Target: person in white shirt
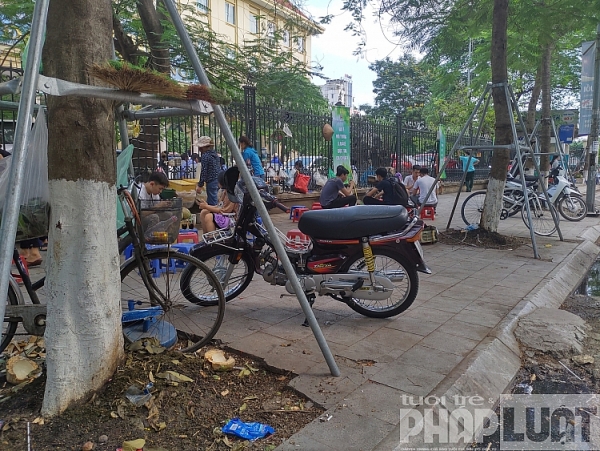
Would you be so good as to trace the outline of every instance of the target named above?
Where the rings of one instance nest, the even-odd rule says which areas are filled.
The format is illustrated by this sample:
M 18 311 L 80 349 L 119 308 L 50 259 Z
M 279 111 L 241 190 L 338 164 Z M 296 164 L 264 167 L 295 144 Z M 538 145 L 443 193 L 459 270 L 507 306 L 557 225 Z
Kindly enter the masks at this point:
M 138 194 L 138 200 L 160 200 L 160 193 L 169 185 L 169 181 L 165 174 L 161 172 L 156 171 L 151 173 L 147 182 L 143 183 L 140 188 Z
M 415 182 L 411 191 L 412 194 L 411 199 L 416 205 L 420 206 L 424 203 L 426 195 L 435 183 L 435 178 L 429 176 L 429 169 L 424 167 L 419 170 L 420 176 Z M 429 196 L 425 205 L 436 208 L 438 203 L 437 192 L 437 184 Z
M 418 165 L 413 165 L 411 174 L 405 177 L 403 182 L 406 188 L 410 193 L 412 189 L 414 185 L 414 184 L 419 177 L 420 166 Z

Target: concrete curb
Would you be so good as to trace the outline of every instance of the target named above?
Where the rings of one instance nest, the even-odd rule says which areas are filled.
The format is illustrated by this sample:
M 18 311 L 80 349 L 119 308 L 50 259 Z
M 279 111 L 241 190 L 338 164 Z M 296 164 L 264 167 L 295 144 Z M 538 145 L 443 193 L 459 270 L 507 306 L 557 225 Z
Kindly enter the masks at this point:
M 513 380 L 521 366 L 519 345 L 513 333 L 521 317 L 534 310 L 541 307 L 558 308 L 564 301 L 579 285 L 600 253 L 600 248 L 595 244 L 600 236 L 600 227 L 596 226 L 585 230 L 580 237 L 584 240 L 566 257 L 563 263 L 545 278 L 518 304 L 508 314 L 488 335 L 429 395 L 450 400 L 456 395 L 463 396 L 472 396 L 476 394 L 485 399 L 485 406 L 493 409 L 500 395 Z M 401 436 L 401 422 L 375 447 L 374 451 L 398 450 L 417 447 L 425 449 L 439 445 L 422 443 L 422 435 L 412 438 L 409 442 L 400 444 Z

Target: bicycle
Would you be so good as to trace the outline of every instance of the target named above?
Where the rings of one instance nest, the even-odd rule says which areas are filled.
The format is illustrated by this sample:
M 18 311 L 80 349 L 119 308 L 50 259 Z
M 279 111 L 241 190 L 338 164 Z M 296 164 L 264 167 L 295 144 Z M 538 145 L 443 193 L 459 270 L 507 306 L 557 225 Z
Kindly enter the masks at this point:
M 529 187 L 527 191 L 534 233 L 541 236 L 550 236 L 556 231 L 556 227 L 550 207 L 556 212 L 556 208 L 549 202 L 546 202 L 542 194 L 538 194 Z M 503 219 L 514 215 L 520 211 L 523 222 L 529 228 L 529 222 L 523 192 L 515 190 L 505 190 L 503 197 L 503 208 L 500 218 Z M 479 224 L 484 205 L 486 191 L 477 191 L 466 198 L 461 207 L 461 215 L 463 220 L 467 225 L 474 224 Z M 558 212 L 556 216 L 558 219 Z
M 172 347 L 183 352 L 193 352 L 211 341 L 217 332 L 223 320 L 225 307 L 225 296 L 218 279 L 204 263 L 189 255 L 175 251 L 170 246 L 170 240 L 156 247 L 147 248 L 143 225 L 136 204 L 126 187 L 120 187 L 117 191 L 119 200 L 125 213 L 125 225 L 118 229 L 120 255 L 132 244 L 133 249 L 132 256 L 120 264 L 122 321 L 126 341 L 131 342 L 141 338 L 157 335 Z M 10 275 L 6 310 L 0 342 L 0 354 L 16 334 L 20 322 L 26 332 L 22 335 L 43 335 L 45 327 L 46 307 L 41 302 L 36 292 L 44 285 L 45 277 L 33 283 L 15 248 L 14 257 L 15 267 L 32 304 L 25 304 L 23 293 L 14 277 Z M 199 307 L 188 301 L 199 297 L 212 300 L 212 307 Z M 159 237 L 164 239 L 164 232 L 159 232 Z M 181 212 L 179 201 L 179 217 Z

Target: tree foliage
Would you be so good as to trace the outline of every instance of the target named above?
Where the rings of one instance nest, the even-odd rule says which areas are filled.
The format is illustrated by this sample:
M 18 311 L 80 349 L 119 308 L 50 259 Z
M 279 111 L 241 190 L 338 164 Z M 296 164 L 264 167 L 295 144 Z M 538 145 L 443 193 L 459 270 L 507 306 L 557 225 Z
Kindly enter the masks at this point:
M 260 28 L 253 38 L 237 45 L 211 30 L 208 20 L 208 15 L 199 13 L 194 2 L 180 2 L 179 7 L 192 42 L 196 44 L 196 51 L 212 84 L 227 91 L 233 98 L 241 99 L 243 94 L 242 85 L 249 83 L 256 85 L 258 99 L 290 108 L 326 108 L 326 101 L 322 100 L 318 88 L 308 82 L 310 75 L 319 74 L 320 68 L 308 66 L 295 56 L 292 45 L 282 46 L 284 34 L 293 42 L 296 37 L 310 33 L 312 25 L 299 14 L 290 14 L 283 27 L 272 32 L 267 31 L 268 17 L 258 17 Z M 171 74 L 175 79 L 186 82 L 196 82 L 197 78 L 161 0 L 112 0 L 115 50 L 118 58 L 136 65 Z M 4 0 L 0 12 L 0 21 L 3 26 L 0 42 L 12 43 L 29 31 L 34 2 L 27 0 Z M 24 46 L 24 41 L 18 44 Z

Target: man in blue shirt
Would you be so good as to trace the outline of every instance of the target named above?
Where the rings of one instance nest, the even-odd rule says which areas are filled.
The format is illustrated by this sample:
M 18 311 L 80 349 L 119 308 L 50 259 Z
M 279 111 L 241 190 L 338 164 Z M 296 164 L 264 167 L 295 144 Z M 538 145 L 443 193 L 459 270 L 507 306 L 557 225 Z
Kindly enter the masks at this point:
M 474 165 L 478 164 L 479 160 L 474 157 L 472 157 L 469 151 L 465 151 L 465 155 L 459 157 L 462 164 L 463 172 L 466 172 L 465 181 L 466 191 L 471 192 L 473 185 L 475 173 Z
M 218 202 L 217 196 L 218 192 L 218 174 L 220 171 L 220 167 L 219 158 L 214 148 L 214 142 L 209 136 L 201 136 L 193 145 L 198 147 L 198 148 L 201 153 L 201 157 L 200 161 L 201 165 L 201 170 L 199 180 L 197 184 L 196 192 L 200 193 L 206 188 L 207 202 L 210 205 L 216 206 Z
M 257 151 L 253 148 L 249 138 L 245 136 L 241 136 L 239 139 L 239 145 L 244 161 L 252 168 L 254 176 L 259 177 L 265 180 L 265 174 L 260 157 L 258 155 Z

